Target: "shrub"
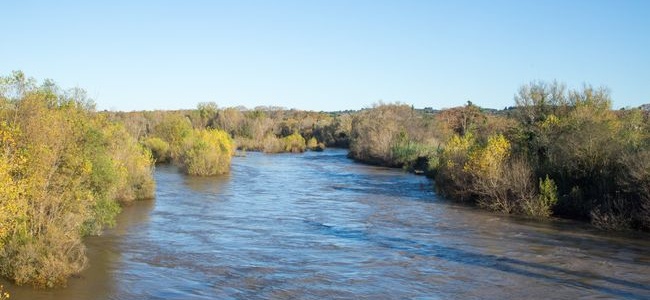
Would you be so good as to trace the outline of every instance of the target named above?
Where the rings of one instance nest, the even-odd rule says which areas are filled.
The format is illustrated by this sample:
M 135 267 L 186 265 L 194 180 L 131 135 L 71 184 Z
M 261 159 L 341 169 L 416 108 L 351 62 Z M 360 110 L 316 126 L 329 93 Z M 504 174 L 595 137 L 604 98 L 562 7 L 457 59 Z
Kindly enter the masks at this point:
M 516 157 L 511 157 L 508 162 L 506 168 L 502 170 L 503 174 L 503 179 L 502 184 L 508 191 L 508 201 L 515 206 L 513 212 L 531 215 L 526 211 L 526 206 L 536 203 L 538 199 L 533 171 L 527 160 L 518 156 Z
M 183 150 L 185 139 L 191 135 L 193 129 L 190 120 L 184 116 L 175 114 L 171 115 L 167 115 L 162 122 L 157 125 L 154 130 L 155 135 L 169 144 L 169 155 L 172 160 L 177 160 Z
M 432 158 L 437 156 L 437 147 L 408 140 L 405 140 L 395 145 L 391 149 L 393 160 L 396 164 L 403 166 L 401 167 L 408 170 L 413 170 L 424 171 L 430 168 L 429 162 Z
M 510 142 L 503 135 L 489 136 L 487 143 L 484 147 L 477 147 L 470 152 L 468 159 L 464 167 L 464 171 L 469 173 L 472 179 L 470 189 L 477 198 L 480 205 L 493 210 L 507 213 L 511 213 L 515 211 L 517 202 L 512 196 L 508 188 L 510 183 L 504 181 L 505 170 L 508 157 L 510 153 Z
M 306 147 L 311 150 L 315 150 L 314 149 L 319 146 L 317 145 L 319 144 L 316 138 L 315 137 L 311 137 L 306 143 Z
M 469 133 L 463 136 L 453 135 L 447 143 L 441 153 L 437 163 L 438 167 L 436 173 L 435 182 L 438 192 L 445 196 L 460 202 L 470 202 L 474 200 L 472 193 L 470 189 L 472 183 L 470 174 L 464 168 L 468 159 L 469 153 L 475 142 L 472 134 Z
M 143 145 L 150 150 L 154 159 L 156 163 L 165 163 L 170 162 L 171 158 L 170 146 L 167 142 L 160 138 L 156 137 L 151 137 L 144 140 Z
M 273 134 L 269 134 L 263 139 L 262 146 L 262 151 L 266 153 L 279 153 L 284 151 L 284 146 L 283 141 L 274 135 Z
M 136 139 L 129 134 L 122 125 L 116 124 L 107 124 L 103 126 L 108 142 L 110 157 L 115 164 L 120 177 L 125 178 L 118 183 L 117 188 L 113 197 L 123 203 L 129 202 L 138 199 L 151 199 L 154 195 L 155 185 L 153 179 L 153 166 L 154 160 L 150 151 L 136 141 Z
M 557 191 L 557 187 L 552 179 L 550 179 L 547 174 L 546 179 L 539 179 L 539 192 L 540 190 L 539 198 L 539 202 L 541 206 L 538 215 L 542 216 L 546 216 L 550 215 L 552 207 L 558 202 Z
M 190 175 L 205 176 L 209 176 L 227 173 L 229 172 L 231 158 L 234 154 L 235 149 L 233 141 L 227 133 L 221 130 L 208 129 L 206 130 L 195 130 L 191 136 L 185 140 L 183 150 L 181 154 L 180 161 L 181 166 L 185 173 Z
M 591 224 L 601 229 L 610 230 L 626 230 L 632 228 L 633 222 L 633 212 L 631 206 L 622 199 L 613 199 L 608 197 L 602 201 L 600 205 L 591 210 L 590 214 L 591 220 Z
M 294 132 L 294 133 L 290 135 L 283 138 L 282 137 L 282 141 L 284 145 L 284 151 L 286 152 L 301 153 L 305 151 L 306 147 L 305 140 L 298 132 Z

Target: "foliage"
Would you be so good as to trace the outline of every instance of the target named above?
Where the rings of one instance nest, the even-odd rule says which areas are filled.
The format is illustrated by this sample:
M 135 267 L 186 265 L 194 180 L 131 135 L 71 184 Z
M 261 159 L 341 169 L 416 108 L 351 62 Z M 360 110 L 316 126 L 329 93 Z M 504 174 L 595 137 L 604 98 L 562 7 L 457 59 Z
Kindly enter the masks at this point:
M 158 137 L 169 144 L 169 157 L 173 160 L 179 159 L 180 155 L 183 150 L 185 139 L 189 137 L 193 133 L 193 128 L 191 122 L 188 118 L 181 115 L 173 114 L 164 115 L 163 120 L 155 126 L 155 136 Z
M 100 233 L 102 228 L 112 225 L 120 208 L 118 200 L 130 200 L 153 196 L 153 186 L 150 156 L 124 128 L 100 116 L 93 111 L 93 105 L 80 88 L 62 92 L 52 81 L 46 81 L 40 86 L 32 79 L 28 79 L 19 71 L 0 79 L 0 147 L 0 259 L 0 273 L 20 284 L 29 284 L 41 287 L 47 287 L 65 284 L 67 277 L 82 270 L 86 264 L 85 248 L 82 242 L 83 235 Z
M 393 146 L 391 150 L 393 160 L 407 170 L 425 171 L 429 166 L 429 158 L 434 157 L 437 151 L 437 147 L 410 140 L 405 133 L 400 136 L 398 141 Z
M 516 202 L 511 199 L 507 186 L 503 181 L 505 178 L 505 170 L 507 159 L 510 154 L 510 142 L 501 135 L 489 137 L 486 145 L 482 147 L 475 147 L 469 152 L 468 157 L 463 168 L 468 174 L 471 179 L 471 184 L 469 189 L 475 196 L 478 200 L 480 205 L 487 207 L 493 210 L 509 213 L 513 212 L 516 208 Z
M 123 176 L 126 180 L 118 187 L 115 198 L 122 202 L 129 202 L 138 199 L 153 199 L 155 190 L 155 184 L 153 180 L 153 166 L 154 160 L 150 151 L 144 147 L 119 124 L 103 126 L 108 132 L 109 145 L 108 145 L 112 160 L 117 163 L 119 170 L 124 173 Z
M 529 215 L 537 216 L 542 217 L 548 217 L 552 213 L 551 208 L 558 202 L 557 191 L 557 187 L 554 181 L 547 176 L 543 179 L 539 178 L 539 192 L 538 201 L 530 203 L 526 203 L 525 212 Z
M 486 122 L 486 116 L 481 111 L 479 107 L 475 105 L 469 100 L 466 106 L 453 108 L 445 110 L 440 114 L 439 119 L 445 123 L 446 127 L 452 130 L 454 134 L 462 136 L 470 132 L 476 132 L 477 128 Z
M 435 125 L 431 119 L 416 112 L 411 106 L 399 104 L 380 104 L 370 109 L 365 110 L 353 116 L 351 127 L 350 144 L 350 157 L 360 161 L 382 165 L 401 167 L 414 166 L 420 157 L 426 161 L 426 154 L 432 152 L 438 145 L 436 136 Z
M 144 140 L 143 143 L 144 146 L 151 151 L 153 157 L 157 163 L 165 163 L 170 162 L 171 158 L 170 145 L 164 140 L 158 137 L 151 137 Z
M 611 100 L 607 89 L 586 86 L 578 90 L 567 90 L 564 85 L 557 83 L 534 82 L 522 87 L 515 98 L 517 106 L 508 114 L 516 123 L 498 122 L 490 116 L 486 118 L 477 117 L 472 108 L 441 113 L 440 116 L 455 135 L 450 138 L 439 155 L 430 157 L 431 164 L 436 166 L 436 185 L 440 192 L 454 199 L 476 203 L 486 208 L 503 212 L 523 214 L 539 217 L 547 217 L 552 214 L 581 219 L 590 219 L 594 225 L 609 229 L 650 229 L 650 201 L 647 196 L 650 191 L 650 130 L 647 113 L 637 109 L 615 112 L 611 110 Z
M 318 141 L 315 137 L 311 137 L 306 143 L 306 147 L 309 149 L 313 149 L 312 150 L 318 147 Z
M 462 136 L 453 135 L 441 152 L 436 173 L 435 181 L 438 192 L 450 198 L 463 202 L 473 201 L 472 194 L 468 188 L 471 184 L 471 175 L 466 171 L 465 166 L 468 160 L 471 149 L 475 142 L 474 137 L 470 132 Z
M 301 153 L 305 151 L 306 147 L 305 139 L 297 132 L 294 132 L 294 133 L 283 138 L 282 137 L 282 141 L 284 145 L 284 151 L 286 152 Z
M 185 173 L 190 175 L 207 176 L 222 174 L 229 172 L 231 158 L 234 153 L 235 148 L 232 140 L 226 132 L 221 130 L 208 129 L 204 130 L 195 130 L 192 135 L 185 140 L 183 150 L 180 157 L 180 164 Z
M 290 110 L 274 107 L 257 107 L 251 110 L 241 107 L 220 108 L 214 103 L 201 103 L 196 110 L 127 112 L 103 112 L 110 119 L 126 125 L 127 131 L 141 141 L 147 148 L 151 150 L 157 162 L 177 162 L 182 148 L 182 141 L 189 136 L 192 130 L 211 129 L 218 129 L 226 131 L 234 140 L 237 147 L 243 150 L 262 151 L 274 153 L 292 151 L 292 147 L 286 148 L 282 144 L 286 141 L 276 141 L 297 132 L 308 142 L 313 136 L 319 143 L 312 149 L 321 150 L 327 146 L 348 147 L 351 117 L 349 113 L 331 113 Z M 165 146 L 161 141 L 168 144 L 169 150 Z

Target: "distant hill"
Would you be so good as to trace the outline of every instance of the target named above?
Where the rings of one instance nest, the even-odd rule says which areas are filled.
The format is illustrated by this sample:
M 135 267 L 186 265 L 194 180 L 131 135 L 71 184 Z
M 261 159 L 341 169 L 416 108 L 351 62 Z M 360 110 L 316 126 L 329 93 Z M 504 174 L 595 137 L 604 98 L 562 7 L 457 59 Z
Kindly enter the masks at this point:
M 646 104 L 644 104 L 638 107 L 642 110 L 646 111 L 650 111 L 650 103 Z

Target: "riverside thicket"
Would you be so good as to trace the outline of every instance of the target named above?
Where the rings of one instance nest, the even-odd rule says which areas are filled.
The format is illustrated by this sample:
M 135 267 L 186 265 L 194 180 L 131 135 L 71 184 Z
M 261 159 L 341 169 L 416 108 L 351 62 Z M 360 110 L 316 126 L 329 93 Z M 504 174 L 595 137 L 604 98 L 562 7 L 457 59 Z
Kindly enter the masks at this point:
M 63 90 L 51 81 L 47 80 L 40 84 L 19 72 L 0 78 L 0 274 L 20 284 L 29 284 L 39 287 L 50 287 L 65 284 L 68 277 L 81 271 L 87 265 L 82 236 L 99 234 L 104 227 L 114 224 L 120 205 L 137 199 L 152 198 L 154 191 L 151 154 L 119 124 L 111 121 L 94 111 L 93 104 L 80 89 Z
M 544 217 L 553 215 L 586 220 L 601 228 L 650 230 L 650 123 L 648 111 L 636 108 L 614 111 L 611 107 L 611 99 L 607 89 L 588 86 L 575 90 L 568 90 L 560 83 L 534 82 L 522 87 L 515 98 L 515 106 L 502 111 L 484 110 L 470 103 L 465 106 L 434 112 L 421 112 L 399 104 L 379 105 L 354 115 L 351 130 L 350 155 L 358 160 L 382 165 L 424 169 L 435 179 L 437 191 L 451 199 L 476 205 L 499 212 Z

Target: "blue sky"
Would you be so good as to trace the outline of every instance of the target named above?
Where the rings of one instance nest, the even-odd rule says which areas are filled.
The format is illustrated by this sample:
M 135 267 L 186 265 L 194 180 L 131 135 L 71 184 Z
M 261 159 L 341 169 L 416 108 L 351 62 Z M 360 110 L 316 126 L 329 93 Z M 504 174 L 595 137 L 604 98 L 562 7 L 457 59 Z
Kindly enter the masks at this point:
M 0 74 L 6 75 L 15 69 L 38 79 L 52 78 L 63 87 L 83 87 L 97 103 L 99 109 L 128 110 L 193 108 L 200 102 L 214 101 L 221 107 L 271 105 L 310 110 L 358 109 L 379 101 L 390 102 L 399 101 L 421 107 L 445 108 L 462 105 L 469 100 L 483 107 L 501 108 L 514 104 L 513 96 L 521 85 L 534 80 L 557 80 L 575 88 L 587 83 L 610 88 L 615 108 L 650 103 L 650 1 L 353 1 L 101 1 L 27 1 L 6 1 L 0 10 L 3 33 L 0 39 Z

